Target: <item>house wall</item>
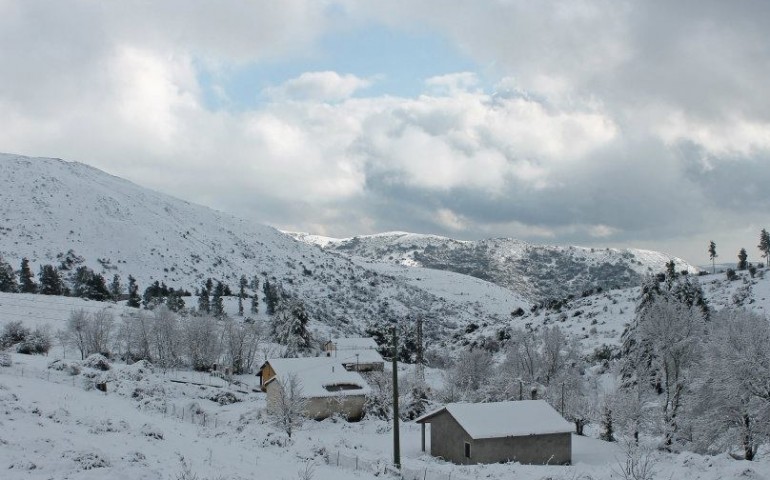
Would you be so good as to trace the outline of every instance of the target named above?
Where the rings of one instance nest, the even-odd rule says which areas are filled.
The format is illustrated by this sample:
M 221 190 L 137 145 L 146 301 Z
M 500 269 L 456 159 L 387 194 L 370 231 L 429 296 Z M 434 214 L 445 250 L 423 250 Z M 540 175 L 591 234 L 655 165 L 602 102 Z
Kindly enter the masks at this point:
M 472 439 L 452 416 L 447 412 L 443 412 L 430 419 L 431 455 L 459 464 L 494 463 L 516 461 L 525 464 L 564 464 L 571 463 L 571 434 L 567 433 L 483 439 Z M 471 443 L 471 459 L 465 458 L 464 446 L 465 442 Z
M 275 373 L 269 363 L 262 368 L 261 372 L 260 381 L 260 385 L 263 391 L 266 391 L 265 385 L 271 378 L 275 376 Z
M 459 464 L 464 464 L 469 463 L 464 456 L 464 442 L 470 442 L 473 446 L 473 441 L 467 433 L 448 412 L 445 411 L 440 413 L 431 419 L 430 423 L 431 455 Z
M 358 421 L 363 417 L 365 410 L 365 395 L 339 395 L 331 397 L 312 397 L 306 399 L 305 415 L 316 420 L 321 420 L 329 417 L 335 414 L 339 414 L 351 421 Z M 280 388 L 277 379 L 266 386 L 267 409 L 270 414 L 276 413 L 279 403 Z
M 571 463 L 571 433 L 535 435 L 474 440 L 471 463 L 490 463 L 514 461 L 524 464 L 538 464 L 559 465 Z

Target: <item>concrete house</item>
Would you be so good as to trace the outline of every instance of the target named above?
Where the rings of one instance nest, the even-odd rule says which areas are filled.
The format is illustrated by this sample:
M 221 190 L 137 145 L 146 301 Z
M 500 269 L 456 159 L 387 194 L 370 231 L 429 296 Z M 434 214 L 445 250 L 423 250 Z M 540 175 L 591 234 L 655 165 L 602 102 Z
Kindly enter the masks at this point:
M 267 360 L 260 368 L 259 373 L 261 389 L 267 393 L 267 409 L 269 414 L 276 411 L 277 399 L 281 393 L 280 382 L 292 377 L 297 379 L 300 385 L 301 395 L 306 401 L 305 416 L 319 420 L 338 414 L 352 421 L 360 420 L 365 412 L 366 396 L 371 389 L 359 373 L 347 371 L 339 362 L 327 357 L 313 357 L 311 358 L 283 358 Z
M 418 418 L 416 422 L 422 424 L 422 446 L 425 451 L 425 425 L 430 424 L 430 454 L 458 464 L 492 463 L 514 461 L 524 464 L 571 464 L 571 438 L 574 427 L 546 402 L 541 399 L 489 403 L 453 403 Z
M 366 337 L 358 337 L 356 338 L 339 338 L 328 341 L 323 344 L 323 350 L 326 356 L 335 359 L 344 365 L 347 370 L 363 372 L 372 371 L 384 371 L 384 360 L 377 350 L 378 347 L 374 339 Z

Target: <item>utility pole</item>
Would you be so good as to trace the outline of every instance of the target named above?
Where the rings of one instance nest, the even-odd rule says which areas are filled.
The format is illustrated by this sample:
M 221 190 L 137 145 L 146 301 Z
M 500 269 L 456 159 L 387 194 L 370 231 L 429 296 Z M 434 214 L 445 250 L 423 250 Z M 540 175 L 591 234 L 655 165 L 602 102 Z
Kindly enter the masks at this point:
M 395 468 L 400 469 L 401 465 L 400 458 L 400 438 L 399 429 L 398 374 L 398 354 L 397 331 L 397 326 L 394 324 L 392 334 L 392 367 L 393 399 L 393 443 L 394 451 L 393 455 Z

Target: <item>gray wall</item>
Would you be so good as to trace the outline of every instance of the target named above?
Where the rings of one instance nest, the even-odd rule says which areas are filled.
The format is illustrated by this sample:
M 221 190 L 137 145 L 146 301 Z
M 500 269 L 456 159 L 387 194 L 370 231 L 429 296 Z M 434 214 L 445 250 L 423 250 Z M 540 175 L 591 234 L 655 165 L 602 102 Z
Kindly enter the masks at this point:
M 453 463 L 462 464 L 468 463 L 464 455 L 464 442 L 468 442 L 473 443 L 473 440 L 448 412 L 444 411 L 433 417 L 430 421 L 431 455 L 442 458 Z
M 317 420 L 321 420 L 329 417 L 335 414 L 340 414 L 349 420 L 354 421 L 360 420 L 363 416 L 365 409 L 365 403 L 366 399 L 364 395 L 339 395 L 332 397 L 316 397 L 306 398 L 305 415 L 310 418 Z M 276 380 L 268 384 L 266 388 L 267 396 L 267 408 L 269 413 L 275 413 L 280 392 L 277 378 Z
M 448 412 L 443 412 L 430 419 L 431 454 L 457 464 L 493 463 L 513 461 L 525 464 L 562 464 L 571 463 L 571 433 L 523 436 L 473 440 Z M 471 443 L 471 459 L 465 458 L 464 451 L 464 442 Z

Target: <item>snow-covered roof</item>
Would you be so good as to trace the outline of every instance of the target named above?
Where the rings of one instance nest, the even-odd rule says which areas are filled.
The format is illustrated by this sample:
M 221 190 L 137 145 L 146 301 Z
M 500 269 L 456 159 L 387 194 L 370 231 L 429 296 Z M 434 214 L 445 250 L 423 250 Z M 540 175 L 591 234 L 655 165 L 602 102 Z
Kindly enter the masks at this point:
M 370 337 L 351 337 L 347 338 L 337 338 L 331 341 L 338 350 L 361 349 L 372 349 L 376 350 L 378 346 L 374 339 Z
M 357 362 L 362 364 L 379 363 L 385 362 L 382 357 L 378 352 L 376 342 L 371 337 L 357 337 L 355 338 L 336 338 L 330 342 L 335 345 L 335 349 L 331 351 L 331 357 L 344 364 L 352 364 Z
M 575 431 L 573 425 L 565 420 L 562 416 L 545 401 L 541 400 L 514 401 L 487 403 L 452 403 L 414 420 L 419 423 L 428 423 L 431 418 L 445 411 L 449 413 L 473 439 L 560 433 L 567 433 Z
M 341 395 L 364 395 L 370 393 L 370 388 L 361 375 L 356 372 L 347 371 L 341 363 L 335 359 L 324 357 L 310 357 L 306 358 L 283 358 L 269 359 L 265 363 L 270 365 L 279 380 L 293 374 L 300 381 L 303 397 L 329 397 Z M 350 390 L 330 390 L 328 388 L 337 385 L 355 385 L 361 388 Z M 266 383 L 270 383 L 272 379 Z

